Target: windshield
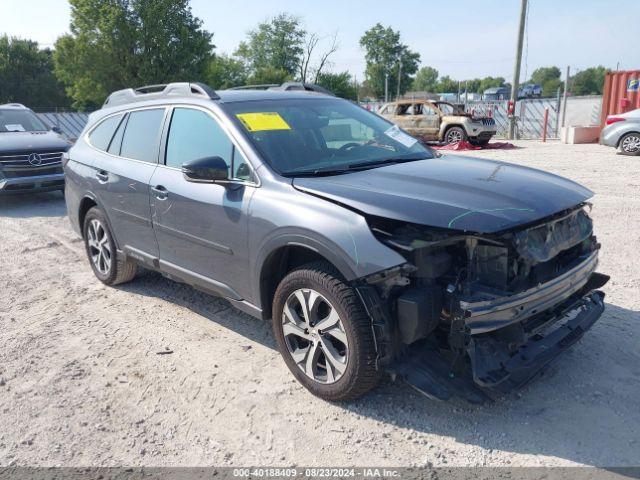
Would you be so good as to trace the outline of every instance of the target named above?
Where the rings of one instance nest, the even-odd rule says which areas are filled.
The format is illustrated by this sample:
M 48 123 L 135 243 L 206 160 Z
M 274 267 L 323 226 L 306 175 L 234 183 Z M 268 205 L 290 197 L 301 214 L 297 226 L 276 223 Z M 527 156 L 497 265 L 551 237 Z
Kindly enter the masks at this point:
M 373 168 L 390 163 L 434 158 L 432 152 L 415 139 L 375 114 L 369 112 L 347 101 L 334 98 L 286 99 L 242 102 L 223 104 L 231 117 L 238 122 L 268 163 L 279 173 L 286 176 L 315 175 L 341 173 L 355 169 Z
M 40 119 L 36 115 L 29 111 L 25 110 L 18 110 L 0 109 L 0 133 L 5 132 L 26 132 L 47 131 L 48 129 Z

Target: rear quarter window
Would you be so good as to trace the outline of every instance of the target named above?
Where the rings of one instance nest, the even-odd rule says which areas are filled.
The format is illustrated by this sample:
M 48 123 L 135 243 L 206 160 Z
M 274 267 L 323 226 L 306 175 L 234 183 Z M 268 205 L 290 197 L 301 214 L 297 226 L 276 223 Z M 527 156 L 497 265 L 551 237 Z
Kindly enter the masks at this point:
M 97 125 L 90 133 L 88 138 L 91 145 L 100 150 L 106 151 L 115 131 L 119 124 L 124 114 L 120 114 L 107 118 Z

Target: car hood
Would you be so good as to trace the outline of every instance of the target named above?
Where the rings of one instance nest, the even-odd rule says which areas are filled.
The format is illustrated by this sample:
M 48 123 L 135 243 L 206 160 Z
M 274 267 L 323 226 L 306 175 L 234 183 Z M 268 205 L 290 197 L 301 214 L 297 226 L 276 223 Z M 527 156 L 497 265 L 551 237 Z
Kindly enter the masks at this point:
M 47 151 L 64 151 L 68 150 L 71 144 L 56 133 L 51 131 L 45 132 L 4 132 L 0 133 L 0 155 L 4 155 L 18 153 L 27 153 Z
M 365 214 L 436 227 L 480 233 L 492 233 L 535 221 L 580 204 L 592 196 L 593 192 L 570 180 L 538 170 L 506 163 L 460 156 L 447 155 L 439 158 L 390 165 L 373 169 L 329 177 L 300 177 L 293 180 L 294 187 L 302 191 L 346 205 Z

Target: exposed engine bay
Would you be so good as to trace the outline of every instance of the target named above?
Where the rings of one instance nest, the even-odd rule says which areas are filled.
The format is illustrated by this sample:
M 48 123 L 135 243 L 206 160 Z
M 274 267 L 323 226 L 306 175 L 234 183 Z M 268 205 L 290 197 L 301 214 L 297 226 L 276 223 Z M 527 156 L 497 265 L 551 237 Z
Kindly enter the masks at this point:
M 370 217 L 370 227 L 380 241 L 402 254 L 407 260 L 406 264 L 365 278 L 358 291 L 374 322 L 379 366 L 402 376 L 411 384 L 431 397 L 446 399 L 455 393 L 472 401 L 482 401 L 483 395 L 478 388 L 504 391 L 521 386 L 575 341 L 598 319 L 604 308 L 604 293 L 595 290 L 606 284 L 609 277 L 595 272 L 599 247 L 588 212 L 590 204 L 582 204 L 532 224 L 492 234 L 479 234 L 429 227 Z

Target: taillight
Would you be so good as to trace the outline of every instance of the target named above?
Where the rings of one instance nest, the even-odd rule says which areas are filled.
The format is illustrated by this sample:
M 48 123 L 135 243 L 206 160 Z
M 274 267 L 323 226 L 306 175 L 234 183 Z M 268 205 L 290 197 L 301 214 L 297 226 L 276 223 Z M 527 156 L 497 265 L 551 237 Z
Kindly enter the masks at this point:
M 617 122 L 625 121 L 625 118 L 621 117 L 608 117 L 606 120 L 606 125 L 610 125 Z

